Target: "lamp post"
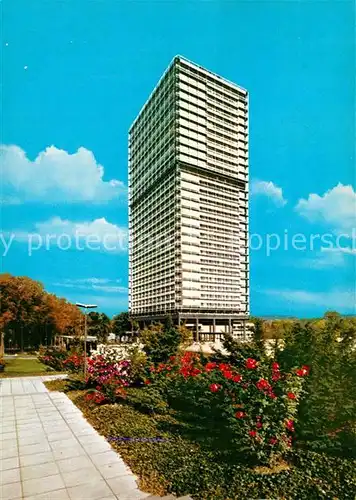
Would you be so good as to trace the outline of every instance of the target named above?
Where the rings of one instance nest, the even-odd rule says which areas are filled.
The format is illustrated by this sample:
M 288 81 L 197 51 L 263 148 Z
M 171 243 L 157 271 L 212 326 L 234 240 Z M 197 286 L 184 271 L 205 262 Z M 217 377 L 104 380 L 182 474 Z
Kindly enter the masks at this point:
M 89 309 L 93 309 L 97 308 L 97 305 L 92 304 L 88 304 L 76 303 L 76 306 L 85 310 L 85 321 L 84 342 L 84 379 L 86 379 L 87 373 L 87 310 Z

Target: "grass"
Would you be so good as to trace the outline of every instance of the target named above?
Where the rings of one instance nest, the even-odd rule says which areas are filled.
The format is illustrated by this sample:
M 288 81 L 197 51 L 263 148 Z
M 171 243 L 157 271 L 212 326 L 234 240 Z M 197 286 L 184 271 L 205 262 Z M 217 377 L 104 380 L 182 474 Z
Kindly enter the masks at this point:
M 43 364 L 37 359 L 31 359 L 21 358 L 17 357 L 17 358 L 5 359 L 5 371 L 0 374 L 0 378 L 5 378 L 25 376 L 32 376 L 48 374 L 54 374 L 57 372 L 49 371 L 47 366 Z
M 140 489 L 160 496 L 171 492 L 180 495 L 190 494 L 195 500 L 243 500 L 261 498 L 275 498 L 292 500 L 343 499 L 355 498 L 356 492 L 355 461 L 341 458 L 330 457 L 325 454 L 304 451 L 296 452 L 290 456 L 287 463 L 283 463 L 279 470 L 263 468 L 250 469 L 245 464 L 231 463 L 223 453 L 205 446 L 203 442 L 197 442 L 187 431 L 172 410 L 164 414 L 146 414 L 134 408 L 127 403 L 117 404 L 97 405 L 84 399 L 87 391 L 70 390 L 69 381 L 55 381 L 45 383 L 50 390 L 63 390 L 82 411 L 87 419 L 99 433 L 108 439 L 114 449 L 120 453 L 126 463 L 140 479 Z

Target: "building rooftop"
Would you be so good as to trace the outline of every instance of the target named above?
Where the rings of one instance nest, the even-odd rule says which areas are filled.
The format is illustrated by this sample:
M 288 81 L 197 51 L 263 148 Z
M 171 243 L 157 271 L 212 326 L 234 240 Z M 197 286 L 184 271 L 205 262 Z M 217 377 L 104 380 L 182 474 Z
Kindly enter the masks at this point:
M 156 85 L 152 91 L 144 104 L 141 108 L 137 116 L 130 127 L 129 133 L 135 125 L 137 121 L 140 117 L 144 110 L 165 77 L 166 75 L 177 62 L 181 61 L 193 67 L 198 69 L 207 75 L 245 94 L 246 95 L 248 94 L 247 90 L 233 82 L 205 68 L 191 61 L 187 58 L 180 55 L 176 55 L 172 60 L 169 65 L 166 69 Z

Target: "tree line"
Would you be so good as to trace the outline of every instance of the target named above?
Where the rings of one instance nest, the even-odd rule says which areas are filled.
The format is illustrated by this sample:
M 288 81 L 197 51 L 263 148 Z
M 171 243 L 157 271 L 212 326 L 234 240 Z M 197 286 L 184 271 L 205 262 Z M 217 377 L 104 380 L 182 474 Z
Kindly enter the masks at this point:
M 84 314 L 78 307 L 64 299 L 45 291 L 41 283 L 30 278 L 3 273 L 0 277 L 0 331 L 4 336 L 4 341 L 6 349 L 17 348 L 22 349 L 27 348 L 37 348 L 41 345 L 52 345 L 55 335 L 66 335 L 81 336 L 84 331 Z M 127 312 L 119 314 L 110 319 L 105 313 L 91 312 L 88 316 L 88 334 L 97 336 L 99 341 L 104 342 L 110 333 L 121 336 L 131 329 Z

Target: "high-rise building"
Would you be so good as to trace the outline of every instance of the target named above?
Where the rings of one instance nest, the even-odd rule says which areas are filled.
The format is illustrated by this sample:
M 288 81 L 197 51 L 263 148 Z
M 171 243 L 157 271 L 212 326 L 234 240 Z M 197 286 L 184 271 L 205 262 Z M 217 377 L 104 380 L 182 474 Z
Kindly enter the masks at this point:
M 248 194 L 248 94 L 245 89 L 177 55 L 171 63 L 130 128 L 129 142 L 129 309 L 132 316 L 142 322 L 159 320 L 169 314 L 178 321 L 183 321 L 196 332 L 207 333 L 221 332 L 222 327 L 231 331 L 246 320 L 249 314 Z

